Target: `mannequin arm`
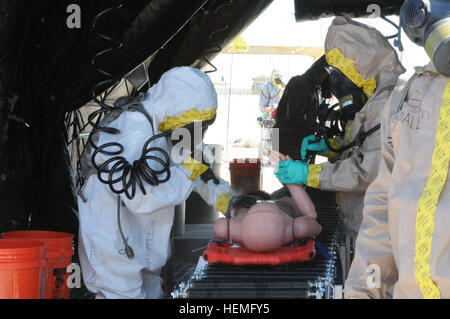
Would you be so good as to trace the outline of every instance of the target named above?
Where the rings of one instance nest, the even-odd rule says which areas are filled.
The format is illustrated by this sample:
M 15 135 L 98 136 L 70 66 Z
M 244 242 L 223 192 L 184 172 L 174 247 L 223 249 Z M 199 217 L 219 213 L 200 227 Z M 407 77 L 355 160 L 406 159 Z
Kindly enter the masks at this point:
M 287 185 L 287 186 L 296 205 L 298 210 L 302 215 L 310 217 L 314 219 L 318 218 L 317 217 L 317 213 L 314 205 L 309 196 L 304 188 L 298 185 Z

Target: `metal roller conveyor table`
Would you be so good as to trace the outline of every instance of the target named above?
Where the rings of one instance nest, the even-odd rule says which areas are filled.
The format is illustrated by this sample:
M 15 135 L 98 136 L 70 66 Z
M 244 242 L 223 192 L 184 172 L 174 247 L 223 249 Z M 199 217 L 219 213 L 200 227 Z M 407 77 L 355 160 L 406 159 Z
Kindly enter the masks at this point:
M 323 228 L 323 233 L 316 238 L 321 248 L 316 245 L 317 255 L 315 260 L 299 263 L 275 266 L 237 266 L 225 264 L 209 264 L 203 261 L 198 266 L 194 274 L 189 281 L 180 283 L 172 294 L 172 298 L 207 299 L 245 298 L 296 299 L 325 299 L 342 298 L 343 272 L 340 253 L 345 246 L 344 233 L 340 216 L 337 208 L 321 207 L 317 206 L 318 220 Z

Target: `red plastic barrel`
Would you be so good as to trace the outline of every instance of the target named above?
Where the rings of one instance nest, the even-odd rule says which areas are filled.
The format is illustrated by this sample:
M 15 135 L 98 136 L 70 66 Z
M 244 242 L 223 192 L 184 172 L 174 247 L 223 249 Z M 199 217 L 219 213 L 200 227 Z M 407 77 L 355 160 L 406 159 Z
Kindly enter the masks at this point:
M 261 186 L 261 163 L 260 159 L 235 159 L 230 165 L 230 169 L 231 185 L 232 189 L 237 193 L 242 194 L 260 190 Z
M 17 231 L 3 234 L 2 237 L 6 239 L 21 239 L 38 240 L 45 243 L 45 254 L 47 261 L 44 267 L 44 271 L 45 279 L 44 283 L 45 287 L 44 295 L 44 299 L 70 299 L 70 290 L 67 284 L 67 279 L 70 274 L 67 272 L 67 268 L 71 263 L 74 252 L 73 245 L 73 235 L 68 233 L 41 231 Z
M 41 299 L 42 285 L 43 268 L 46 261 L 45 254 L 45 244 L 39 241 L 23 240 L 14 240 L 0 239 L 0 299 Z

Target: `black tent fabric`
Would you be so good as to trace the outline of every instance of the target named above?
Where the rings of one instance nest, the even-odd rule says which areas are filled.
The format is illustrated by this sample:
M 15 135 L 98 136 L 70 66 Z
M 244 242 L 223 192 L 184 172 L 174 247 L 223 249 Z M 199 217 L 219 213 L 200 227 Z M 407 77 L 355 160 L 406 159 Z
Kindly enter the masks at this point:
M 154 55 L 149 68 L 151 83 L 155 83 L 165 71 L 175 66 L 186 65 L 201 67 L 205 65 L 204 54 L 217 46 L 222 48 L 244 29 L 269 6 L 273 0 L 112 0 L 0 0 L 0 232 L 16 229 L 35 229 L 65 231 L 76 234 L 78 227 L 76 215 L 77 208 L 70 167 L 70 160 L 67 148 L 68 138 L 64 121 L 66 113 L 78 109 L 91 100 L 91 92 L 94 86 L 106 78 L 90 63 L 95 55 L 111 46 L 111 42 L 103 40 L 93 31 L 91 21 L 104 10 L 122 5 L 121 9 L 100 17 L 95 32 L 113 37 L 123 44 L 121 48 L 99 59 L 97 66 L 120 78 Z M 359 8 L 368 1 L 306 1 L 296 1 L 297 19 L 315 19 L 323 15 L 350 11 L 354 14 L 361 14 Z M 68 5 L 77 4 L 81 10 L 81 29 L 72 29 L 67 26 Z M 228 27 L 224 30 L 214 33 L 223 27 L 223 21 Z M 211 61 L 218 51 L 207 56 Z
M 205 59 L 205 54 L 207 60 L 212 61 L 219 52 L 220 48 L 216 51 L 218 45 L 222 48 L 236 37 L 240 32 L 246 28 L 271 4 L 273 0 L 262 0 L 240 1 L 220 0 L 206 6 L 203 14 L 195 16 L 177 35 L 176 37 L 161 50 L 150 65 L 149 72 L 152 84 L 157 82 L 162 74 L 167 70 L 173 67 L 187 65 L 199 68 L 206 67 L 206 71 L 213 71 L 214 67 L 210 66 Z M 221 8 L 218 12 L 215 10 Z
M 13 116 L 24 121 L 12 121 L 1 123 L 3 127 L 8 127 L 3 132 L 4 141 L 1 145 L 1 173 L 6 176 L 0 186 L 1 197 L 0 206 L 3 231 L 13 228 L 25 228 L 67 231 L 65 232 L 77 233 L 76 204 L 73 189 L 65 137 L 64 116 L 65 112 L 76 106 L 73 94 L 77 92 L 88 93 L 91 89 L 90 80 L 97 81 L 98 77 L 90 64 L 90 57 L 101 48 L 99 40 L 88 25 L 88 21 L 111 4 L 105 1 L 24 1 L 2 1 L 1 8 L 5 12 L 0 40 L 2 68 L 2 95 L 7 99 L 18 97 L 13 109 L 11 105 L 4 105 L 2 110 L 5 116 Z M 119 35 L 125 32 L 138 14 L 148 5 L 148 1 L 138 0 L 125 4 L 121 14 L 114 17 L 116 21 L 102 21 L 101 29 L 110 29 L 110 24 L 114 25 L 113 31 Z M 84 23 L 82 29 L 68 29 L 66 22 L 68 4 L 77 3 L 82 9 Z
M 124 44 L 112 54 L 102 56 L 97 66 L 119 79 L 150 57 L 165 45 L 170 49 L 170 55 L 182 55 L 165 63 L 152 64 L 152 76 L 157 78 L 171 67 L 177 65 L 190 65 L 202 59 L 204 52 L 213 45 L 208 40 L 217 19 L 214 9 L 228 1 L 202 0 L 181 1 L 177 0 L 131 0 L 115 1 L 99 0 L 95 1 L 83 0 L 0 0 L 0 92 L 1 98 L 0 125 L 2 138 L 0 145 L 0 232 L 16 229 L 39 229 L 63 231 L 77 234 L 76 197 L 73 187 L 69 155 L 67 149 L 68 139 L 64 122 L 65 114 L 81 107 L 91 100 L 91 92 L 94 86 L 106 78 L 90 63 L 95 55 L 111 46 L 110 42 L 100 38 L 96 32 L 111 37 Z M 224 12 L 231 25 L 214 39 L 221 47 L 229 41 L 263 11 L 272 0 L 235 0 Z M 79 30 L 67 28 L 68 8 L 72 3 L 81 7 L 82 26 Z M 122 4 L 121 8 L 99 18 L 94 32 L 91 21 L 102 11 Z
M 374 8 L 374 5 L 378 5 L 381 10 L 380 13 L 386 16 L 391 15 L 398 15 L 400 11 L 400 8 L 404 1 L 405 0 L 317 0 L 313 1 L 301 0 L 295 0 L 295 16 L 297 21 L 299 22 L 311 20 L 316 20 L 321 18 L 330 17 L 337 15 L 344 15 L 353 18 L 357 18 L 371 15 L 374 11 L 368 9 Z

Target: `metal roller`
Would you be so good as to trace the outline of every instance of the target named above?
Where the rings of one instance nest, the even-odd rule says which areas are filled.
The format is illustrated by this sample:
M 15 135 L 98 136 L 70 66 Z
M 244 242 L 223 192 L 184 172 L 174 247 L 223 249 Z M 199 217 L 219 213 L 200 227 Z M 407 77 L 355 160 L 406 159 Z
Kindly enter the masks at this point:
M 313 287 L 315 283 L 305 280 L 300 282 L 284 281 L 277 281 L 276 278 L 272 278 L 270 282 L 266 281 L 253 281 L 249 282 L 245 281 L 209 281 L 211 280 L 203 281 L 193 281 L 190 285 L 191 290 L 196 289 L 194 290 L 203 289 L 207 290 L 216 289 L 224 290 L 233 289 L 257 289 L 255 290 L 264 289 L 308 289 Z
M 310 299 L 317 298 L 317 296 L 322 294 L 317 292 L 301 289 L 290 289 L 280 290 L 276 289 L 268 290 L 252 290 L 241 289 L 237 290 L 218 290 L 213 292 L 210 290 L 194 290 L 189 292 L 189 298 L 194 299 L 205 299 L 216 298 L 227 299 L 225 298 L 234 299 L 256 298 L 265 299 L 276 299 L 297 298 Z

